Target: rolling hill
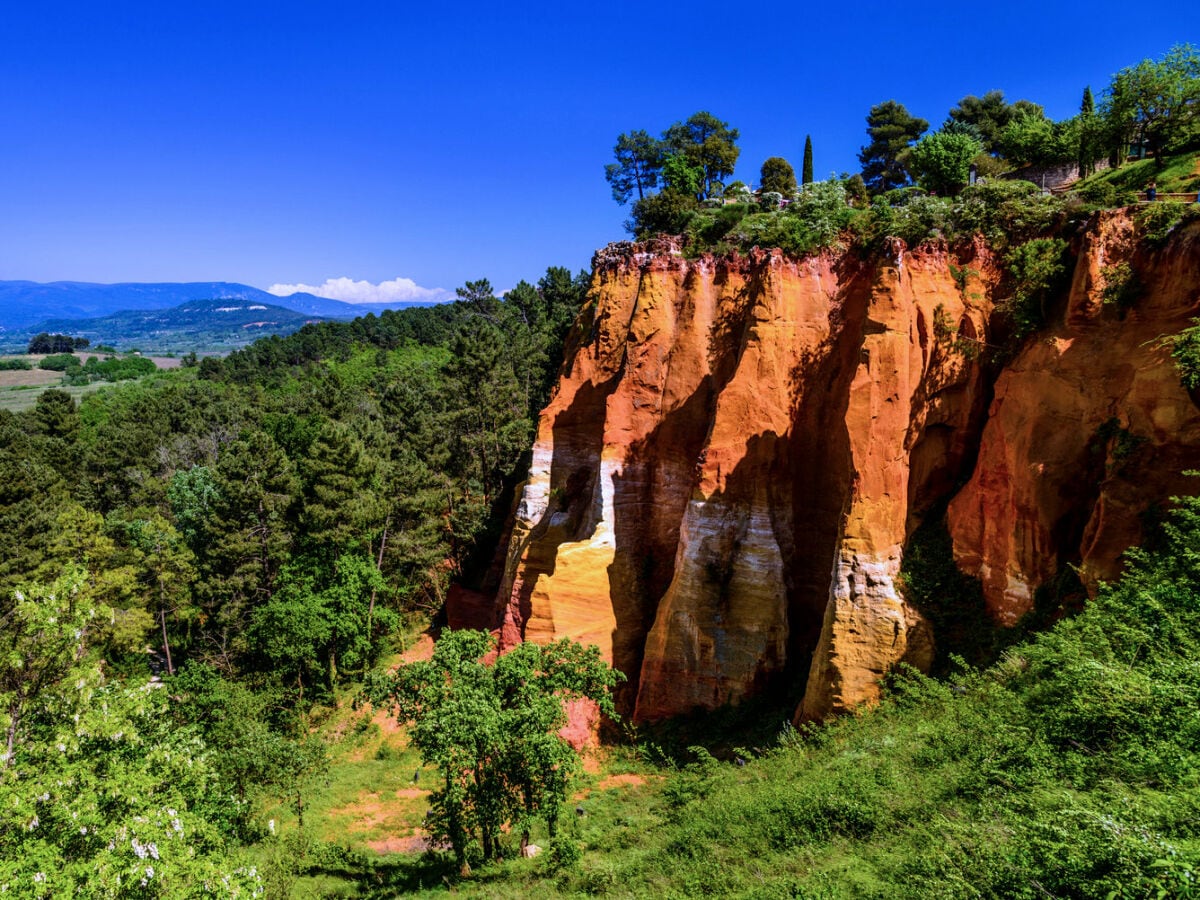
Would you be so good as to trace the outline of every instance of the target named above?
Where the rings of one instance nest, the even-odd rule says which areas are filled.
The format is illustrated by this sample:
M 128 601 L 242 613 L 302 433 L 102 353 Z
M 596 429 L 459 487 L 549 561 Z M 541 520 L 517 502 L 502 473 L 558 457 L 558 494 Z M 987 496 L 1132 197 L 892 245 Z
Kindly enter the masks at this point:
M 46 319 L 80 319 L 107 316 L 116 312 L 169 309 L 194 300 L 238 300 L 264 303 L 302 314 L 341 319 L 351 319 L 366 312 L 362 306 L 303 293 L 280 297 L 249 285 L 225 282 L 162 283 L 128 283 L 106 284 L 79 282 L 0 281 L 0 332 L 26 331 Z M 381 307 L 368 307 L 378 312 Z
M 288 335 L 310 322 L 327 321 L 330 317 L 307 314 L 255 299 L 195 299 L 169 309 L 143 310 L 123 310 L 99 317 L 43 319 L 28 329 L 13 332 L 0 344 L 24 345 L 30 336 L 39 332 L 62 333 L 88 338 L 92 344 L 107 344 L 126 349 L 135 347 L 146 352 L 209 351 L 225 351 L 242 347 L 266 335 Z

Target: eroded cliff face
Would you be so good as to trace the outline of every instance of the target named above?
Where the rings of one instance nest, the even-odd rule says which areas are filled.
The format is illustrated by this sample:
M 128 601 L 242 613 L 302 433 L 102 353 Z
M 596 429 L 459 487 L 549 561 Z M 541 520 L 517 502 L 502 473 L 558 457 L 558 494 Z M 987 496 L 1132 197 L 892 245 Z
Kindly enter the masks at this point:
M 1076 564 L 1087 589 L 1118 574 L 1120 553 L 1141 540 L 1145 513 L 1175 494 L 1195 491 L 1182 472 L 1200 466 L 1200 411 L 1184 389 L 1162 338 L 1180 332 L 1200 310 L 1200 229 L 1194 227 L 1177 235 L 1167 247 L 1153 250 L 1138 242 L 1132 220 L 1122 210 L 1101 213 L 1084 234 L 1066 307 L 1054 326 L 1037 336 L 998 376 L 973 476 L 949 506 L 948 522 L 959 567 L 981 579 L 990 612 L 1001 623 L 1012 624 L 1032 608 L 1036 589 L 1053 578 L 1064 564 Z M 1105 282 L 1122 263 L 1129 266 L 1138 287 L 1136 300 L 1126 312 L 1102 301 Z
M 879 676 L 900 660 L 927 667 L 936 636 L 905 598 L 898 576 L 905 542 L 925 514 L 950 502 L 948 520 L 959 565 L 982 579 L 990 608 L 1000 621 L 1014 621 L 1064 562 L 1080 562 L 1089 580 L 1113 574 L 1119 551 L 1139 537 L 1140 513 L 1182 486 L 1180 470 L 1200 464 L 1200 418 L 1155 336 L 1179 331 L 1200 308 L 1197 233 L 1182 247 L 1150 255 L 1135 249 L 1127 217 L 1103 216 L 1085 236 L 1069 301 L 1057 327 L 1032 342 L 1000 373 L 986 371 L 977 350 L 986 344 L 1002 273 L 982 243 L 952 255 L 942 246 L 909 251 L 898 241 L 874 261 L 830 253 L 797 262 L 771 251 L 745 257 L 684 259 L 672 242 L 611 245 L 594 259 L 593 301 L 580 318 L 555 395 L 541 417 L 531 470 L 517 512 L 493 616 L 503 645 L 568 637 L 596 644 L 629 679 L 618 702 L 639 721 L 710 709 L 808 678 L 799 717 L 819 718 L 877 698 Z M 1099 301 L 1105 267 L 1128 260 L 1143 279 L 1144 296 L 1124 318 Z

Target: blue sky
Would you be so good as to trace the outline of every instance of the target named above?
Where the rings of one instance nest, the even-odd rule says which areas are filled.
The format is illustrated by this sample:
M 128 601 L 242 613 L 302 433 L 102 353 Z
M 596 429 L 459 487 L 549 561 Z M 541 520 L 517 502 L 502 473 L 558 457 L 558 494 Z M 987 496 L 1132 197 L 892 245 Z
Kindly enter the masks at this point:
M 937 125 L 960 96 L 996 88 L 1042 103 L 1053 118 L 1074 114 L 1085 83 L 1099 95 L 1113 72 L 1182 42 L 1200 43 L 1200 14 L 1193 0 L 1151 4 L 1058 2 L 981 4 L 970 12 L 953 3 L 564 4 L 353 2 L 47 3 L 7 4 L 0 20 L 6 40 L 0 67 L 0 279 L 119 281 L 228 280 L 260 285 L 408 279 L 425 288 L 450 288 L 484 276 L 501 288 L 539 276 L 549 264 L 586 268 L 594 248 L 621 238 L 628 210 L 613 203 L 602 173 L 617 133 L 639 127 L 656 132 L 702 108 L 742 130 L 738 178 L 755 181 L 763 158 L 780 154 L 799 164 L 805 133 L 813 135 L 817 176 L 856 168 L 866 112 L 873 103 L 894 98 Z

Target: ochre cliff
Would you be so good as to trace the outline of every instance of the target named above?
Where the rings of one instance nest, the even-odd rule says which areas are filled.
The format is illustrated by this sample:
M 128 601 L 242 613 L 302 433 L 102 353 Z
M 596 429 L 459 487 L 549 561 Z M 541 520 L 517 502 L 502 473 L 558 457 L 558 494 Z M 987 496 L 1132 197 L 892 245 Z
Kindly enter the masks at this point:
M 1165 248 L 1154 250 L 1137 241 L 1133 222 L 1122 210 L 1100 213 L 1083 237 L 1066 307 L 1055 324 L 1032 340 L 998 376 L 973 476 L 949 505 L 948 522 L 959 567 L 981 579 L 990 611 L 999 622 L 1011 625 L 1032 608 L 1035 588 L 1048 582 L 1064 564 L 1076 564 L 1088 589 L 1118 573 L 1120 553 L 1141 539 L 1144 514 L 1172 495 L 1196 490 L 1182 471 L 1200 467 L 1200 414 L 1181 384 L 1162 338 L 1179 333 L 1200 311 L 1200 228 L 1185 229 Z M 1102 300 L 1105 278 L 1123 263 L 1135 274 L 1138 298 L 1126 312 Z
M 1200 232 L 1195 228 L 1164 251 L 1138 249 L 1128 217 L 1118 212 L 1097 217 L 1079 240 L 1075 280 L 1054 321 L 1004 367 L 983 365 L 1004 273 L 983 244 L 961 247 L 892 245 L 874 259 L 828 253 L 797 261 L 776 252 L 686 260 L 671 241 L 610 245 L 594 261 L 592 301 L 580 317 L 554 397 L 541 416 L 531 469 L 516 512 L 492 623 L 503 645 L 568 637 L 596 644 L 629 679 L 618 702 L 639 721 L 734 703 L 764 691 L 807 683 L 798 717 L 819 718 L 877 698 L 879 677 L 899 660 L 927 667 L 937 636 L 905 598 L 898 576 L 906 540 L 928 512 L 945 510 L 959 566 L 981 578 L 990 611 L 1007 624 L 1030 608 L 1034 591 L 1067 564 L 1079 564 L 1088 584 L 1115 573 L 1120 550 L 1138 539 L 1145 510 L 1182 488 L 1181 470 L 1200 465 L 1200 417 L 1157 337 L 1178 332 L 1200 308 Z M 1099 301 L 1107 266 L 1127 261 L 1142 280 L 1143 295 L 1125 316 Z

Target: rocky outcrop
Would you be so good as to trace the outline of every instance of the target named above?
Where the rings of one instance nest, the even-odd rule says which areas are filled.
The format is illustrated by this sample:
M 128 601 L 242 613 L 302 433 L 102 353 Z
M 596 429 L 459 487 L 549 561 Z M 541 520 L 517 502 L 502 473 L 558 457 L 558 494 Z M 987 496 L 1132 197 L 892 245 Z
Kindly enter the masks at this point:
M 808 679 L 798 716 L 816 719 L 874 699 L 881 674 L 900 660 L 927 666 L 937 637 L 905 597 L 898 575 L 906 540 L 928 511 L 946 508 L 957 561 L 982 579 L 991 610 L 1006 623 L 1028 609 L 1033 592 L 1065 563 L 1080 563 L 1089 580 L 1113 574 L 1119 551 L 1136 537 L 1140 513 L 1180 487 L 1179 470 L 1199 463 L 1200 422 L 1155 336 L 1181 329 L 1200 302 L 1194 231 L 1184 252 L 1137 250 L 1123 215 L 1100 218 L 1083 239 L 1078 272 L 1058 325 L 998 372 L 980 364 L 1003 274 L 984 246 L 907 248 L 897 241 L 877 260 L 827 253 L 799 261 L 759 250 L 746 257 L 685 259 L 672 241 L 612 245 L 595 256 L 591 302 L 578 320 L 556 392 L 540 419 L 532 466 L 515 515 L 493 618 L 503 644 L 568 637 L 596 644 L 629 679 L 618 703 L 640 721 L 716 707 Z M 1113 261 L 1128 261 L 1143 278 L 1144 297 L 1124 317 L 1098 300 Z
M 880 677 L 899 660 L 927 670 L 933 655 L 933 636 L 918 612 L 906 603 L 896 583 L 909 523 L 949 489 L 965 462 L 979 427 L 983 386 L 977 350 L 986 333 L 987 304 L 966 302 L 965 297 L 983 297 L 977 269 L 961 264 L 961 286 L 953 280 L 945 251 L 906 254 L 898 242 L 891 250 L 891 260 L 876 269 L 866 297 L 866 318 L 859 342 L 859 360 L 849 387 L 844 417 L 852 476 L 820 635 L 799 716 L 818 719 L 876 697 Z M 972 260 L 987 265 L 987 256 Z
M 998 376 L 973 476 L 949 506 L 948 520 L 959 568 L 981 579 L 989 609 L 998 622 L 1012 624 L 1033 607 L 1035 591 L 1068 563 L 1076 565 L 1088 590 L 1118 573 L 1120 553 L 1140 541 L 1146 512 L 1174 494 L 1196 490 L 1182 471 L 1200 466 L 1200 412 L 1183 388 L 1162 338 L 1180 332 L 1200 310 L 1200 228 L 1181 232 L 1168 247 L 1155 250 L 1137 242 L 1133 221 L 1122 210 L 1101 213 L 1083 236 L 1066 308 L 1057 324 L 1032 340 Z M 1136 299 L 1127 310 L 1103 301 L 1104 288 L 1124 264 L 1135 280 Z

